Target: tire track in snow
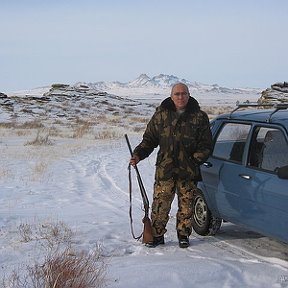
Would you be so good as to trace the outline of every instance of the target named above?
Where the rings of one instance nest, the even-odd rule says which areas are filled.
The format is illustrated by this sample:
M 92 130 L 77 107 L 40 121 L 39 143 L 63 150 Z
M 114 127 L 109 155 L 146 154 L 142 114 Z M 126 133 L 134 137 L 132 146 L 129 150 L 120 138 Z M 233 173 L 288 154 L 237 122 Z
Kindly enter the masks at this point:
M 95 161 L 89 163 L 83 162 L 79 165 L 79 161 L 73 161 L 69 160 L 71 168 L 70 181 L 70 192 L 75 198 L 74 202 L 75 200 L 80 206 L 82 202 L 84 206 L 85 205 L 96 206 L 102 202 L 102 204 L 111 202 L 111 193 L 109 193 L 109 189 L 105 183 L 104 184 L 102 180 L 100 175 L 101 171 L 99 171 L 100 161 Z M 111 205 L 108 205 L 107 209 L 112 209 Z M 87 169 L 91 171 L 87 174 Z
M 119 155 L 119 150 L 115 149 L 111 150 L 107 149 L 109 143 L 102 146 L 83 148 L 78 154 L 62 162 L 62 164 L 65 170 L 61 194 L 61 198 L 65 201 L 58 208 L 64 216 L 67 212 L 72 217 L 78 221 L 72 224 L 78 229 L 87 236 L 77 244 L 82 245 L 91 245 L 97 240 L 106 242 L 105 249 L 107 253 L 126 253 L 131 254 L 130 250 L 134 251 L 133 245 L 127 245 L 127 242 L 131 241 L 129 222 L 129 197 L 128 193 L 125 189 L 128 185 L 128 179 L 122 175 L 122 171 L 126 172 L 127 162 L 121 159 L 115 160 Z
M 124 171 L 123 167 L 127 168 L 127 162 L 116 158 L 119 158 L 119 150 L 99 149 L 99 147 L 91 147 L 83 151 L 72 159 L 66 160 L 69 164 L 69 189 L 80 206 L 81 203 L 87 203 L 91 206 L 101 205 L 101 206 L 118 213 L 123 216 L 124 212 L 128 216 L 129 199 L 128 190 L 128 173 L 125 178 L 119 171 Z

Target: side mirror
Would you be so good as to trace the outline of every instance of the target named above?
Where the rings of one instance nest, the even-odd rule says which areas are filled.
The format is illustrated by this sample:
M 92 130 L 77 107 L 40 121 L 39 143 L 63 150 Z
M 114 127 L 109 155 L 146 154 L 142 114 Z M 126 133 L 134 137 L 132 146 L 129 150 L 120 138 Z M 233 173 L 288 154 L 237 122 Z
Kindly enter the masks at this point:
M 288 165 L 281 167 L 276 170 L 277 176 L 282 179 L 288 179 Z

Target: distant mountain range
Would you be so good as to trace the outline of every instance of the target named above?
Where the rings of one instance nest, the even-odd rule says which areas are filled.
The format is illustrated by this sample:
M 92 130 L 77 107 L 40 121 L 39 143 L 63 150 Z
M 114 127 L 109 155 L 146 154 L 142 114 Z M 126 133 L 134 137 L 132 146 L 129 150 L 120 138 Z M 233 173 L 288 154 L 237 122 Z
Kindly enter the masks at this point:
M 86 85 L 97 90 L 101 90 L 103 91 L 107 90 L 124 89 L 132 88 L 141 89 L 145 88 L 152 89 L 169 89 L 176 83 L 180 82 L 184 83 L 188 86 L 190 90 L 201 92 L 208 92 L 231 93 L 239 93 L 260 92 L 260 89 L 252 88 L 232 88 L 222 87 L 217 84 L 204 84 L 196 81 L 192 82 L 185 79 L 182 79 L 176 76 L 172 75 L 160 74 L 156 76 L 150 77 L 146 74 L 142 74 L 135 79 L 126 83 L 118 82 L 120 81 L 108 82 L 104 82 L 104 81 L 92 83 L 85 83 L 79 82 L 75 84 L 77 86 L 85 84 Z
M 160 87 L 170 87 L 176 83 L 181 82 L 186 84 L 190 86 L 193 84 L 184 79 L 180 79 L 174 75 L 170 75 L 160 74 L 151 78 L 146 74 L 141 74 L 139 77 L 132 81 L 128 83 L 127 82 L 127 86 L 132 87 L 141 87 L 145 86 Z

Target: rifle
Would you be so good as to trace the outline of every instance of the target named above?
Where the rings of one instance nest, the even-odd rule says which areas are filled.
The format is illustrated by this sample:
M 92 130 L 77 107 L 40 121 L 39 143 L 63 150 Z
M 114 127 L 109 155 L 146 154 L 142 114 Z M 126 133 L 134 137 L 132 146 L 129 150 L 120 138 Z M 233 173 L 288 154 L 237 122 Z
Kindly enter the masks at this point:
M 138 184 L 140 189 L 140 191 L 142 198 L 145 214 L 143 219 L 142 220 L 142 221 L 144 225 L 144 229 L 142 233 L 139 237 L 135 237 L 134 234 L 132 224 L 132 220 L 131 199 L 131 192 L 132 190 L 131 185 L 130 166 L 131 166 L 129 163 L 129 180 L 130 186 L 129 184 L 130 196 L 130 212 L 131 228 L 132 234 L 135 239 L 140 239 L 143 235 L 142 242 L 142 243 L 146 243 L 145 244 L 153 242 L 152 228 L 151 221 L 149 217 L 149 200 L 144 187 L 138 168 L 136 165 L 134 167 L 136 172 Z M 127 134 L 125 134 L 125 138 L 131 155 L 132 158 L 133 154 L 131 146 Z

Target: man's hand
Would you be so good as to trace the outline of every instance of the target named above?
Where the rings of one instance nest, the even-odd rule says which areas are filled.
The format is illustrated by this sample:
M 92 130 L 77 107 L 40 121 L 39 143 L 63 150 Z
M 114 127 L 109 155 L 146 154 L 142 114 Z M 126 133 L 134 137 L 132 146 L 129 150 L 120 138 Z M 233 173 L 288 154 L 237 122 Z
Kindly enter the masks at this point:
M 138 156 L 137 155 L 133 155 L 133 158 L 132 156 L 129 163 L 131 164 L 129 165 L 135 166 L 140 160 Z

